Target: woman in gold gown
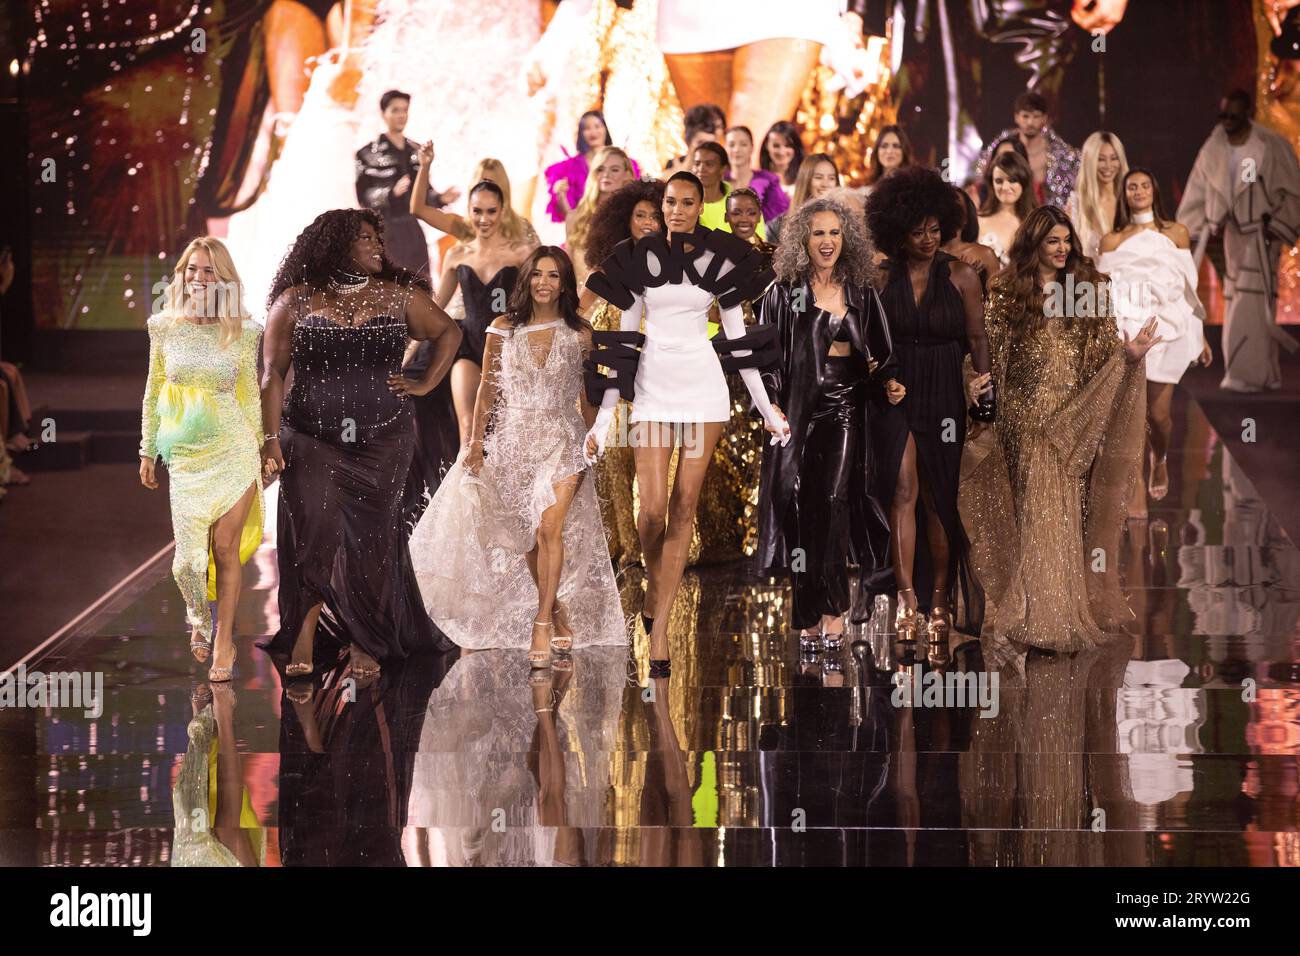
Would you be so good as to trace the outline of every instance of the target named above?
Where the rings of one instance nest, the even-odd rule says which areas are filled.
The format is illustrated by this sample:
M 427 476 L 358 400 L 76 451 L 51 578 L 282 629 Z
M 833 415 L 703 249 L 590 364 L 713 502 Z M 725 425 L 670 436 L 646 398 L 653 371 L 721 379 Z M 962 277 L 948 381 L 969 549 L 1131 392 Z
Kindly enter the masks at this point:
M 995 426 L 969 449 L 958 504 L 971 541 L 972 564 L 987 597 L 982 638 L 990 665 L 1022 662 L 1029 646 L 1067 653 L 1098 645 L 1133 617 L 1118 589 L 1117 566 L 1125 503 L 1143 448 L 1145 354 L 1159 340 L 1153 319 L 1132 339 L 1119 336 L 1110 304 L 1108 282 L 1083 253 L 1069 217 L 1052 205 L 1033 210 L 1018 229 L 1010 250 L 1010 265 L 992 281 L 985 320 L 991 353 L 991 377 L 999 407 Z M 988 377 L 982 376 L 971 380 L 972 399 Z
M 260 328 L 244 310 L 240 280 L 225 244 L 211 237 L 198 237 L 186 247 L 149 323 L 150 367 L 143 401 L 140 477 L 145 488 L 156 489 L 155 462 L 160 456 L 168 467 L 171 513 L 176 544 L 172 570 L 186 605 L 193 655 L 202 663 L 213 653 L 210 599 L 218 601 L 218 630 L 210 680 L 229 681 L 234 654 L 233 622 L 241 581 L 241 562 L 248 559 L 261 542 L 263 522 L 259 450 L 263 425 L 256 369 Z

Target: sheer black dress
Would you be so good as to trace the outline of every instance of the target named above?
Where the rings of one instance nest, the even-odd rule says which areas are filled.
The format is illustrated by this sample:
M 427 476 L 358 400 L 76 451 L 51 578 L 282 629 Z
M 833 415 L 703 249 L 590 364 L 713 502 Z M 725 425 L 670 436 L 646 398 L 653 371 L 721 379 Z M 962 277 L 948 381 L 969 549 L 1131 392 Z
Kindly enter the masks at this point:
M 950 265 L 956 258 L 939 250 L 935 256 L 922 300 L 917 304 L 905 259 L 889 260 L 882 264 L 888 278 L 879 296 L 889 321 L 897 379 L 906 389 L 906 396 L 896 407 L 877 399 L 873 439 L 879 456 L 878 497 L 887 510 L 893 497 L 909 434 L 915 438 L 919 492 L 916 510 L 916 543 L 913 578 L 919 609 L 929 611 L 934 583 L 925 524 L 931 508 L 937 514 L 949 543 L 949 606 L 953 614 L 953 629 L 978 635 L 983 613 L 983 595 L 969 565 L 969 545 L 957 508 L 961 462 L 966 430 L 967 403 L 963 375 L 963 360 L 973 337 L 983 340 L 982 319 L 980 329 L 967 329 L 967 317 L 961 293 L 951 281 Z M 954 600 L 957 587 L 961 593 L 961 604 Z

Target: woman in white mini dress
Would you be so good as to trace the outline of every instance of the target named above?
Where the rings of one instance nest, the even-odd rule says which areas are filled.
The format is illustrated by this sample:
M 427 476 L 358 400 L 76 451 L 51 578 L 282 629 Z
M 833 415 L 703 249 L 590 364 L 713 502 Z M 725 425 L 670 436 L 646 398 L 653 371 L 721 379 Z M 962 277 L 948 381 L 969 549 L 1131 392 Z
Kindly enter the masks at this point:
M 669 677 L 668 615 L 686 563 L 701 486 L 731 408 L 725 372 L 738 370 L 769 432 L 788 442 L 789 429 L 780 410 L 770 403 L 759 370 L 777 355 L 775 339 L 765 329 L 746 334 L 741 303 L 758 298 L 772 277 L 754 247 L 732 235 L 698 226 L 704 187 L 692 173 L 680 172 L 668 179 L 662 207 L 667 232 L 620 243 L 587 281 L 588 288 L 622 311 L 621 332 L 595 333 L 596 350 L 589 362 L 588 398 L 602 403 L 585 443 L 589 460 L 602 453 L 619 395 L 633 403 L 630 434 L 640 495 L 637 525 L 645 563 L 647 588 L 642 620 L 650 640 L 650 677 Z M 716 351 L 708 336 L 709 309 L 717 302 L 726 339 Z M 671 496 L 668 483 L 671 459 L 676 446 L 682 446 Z M 602 365 L 612 369 L 608 376 L 597 371 Z M 644 311 L 645 335 L 639 334 Z
M 1169 484 L 1166 457 L 1172 430 L 1171 410 L 1173 389 L 1192 363 L 1209 364 L 1212 355 L 1203 335 L 1204 310 L 1196 293 L 1197 275 L 1186 227 L 1166 217 L 1154 175 L 1143 167 L 1132 167 L 1119 182 L 1115 229 L 1100 240 L 1098 268 L 1111 278 L 1117 320 L 1122 331 L 1131 336 L 1154 315 L 1158 320 L 1159 343 L 1146 356 L 1147 402 L 1147 458 L 1149 477 L 1145 494 L 1141 486 L 1141 469 L 1127 510 L 1130 518 L 1147 518 L 1147 494 L 1157 502 L 1166 496 Z

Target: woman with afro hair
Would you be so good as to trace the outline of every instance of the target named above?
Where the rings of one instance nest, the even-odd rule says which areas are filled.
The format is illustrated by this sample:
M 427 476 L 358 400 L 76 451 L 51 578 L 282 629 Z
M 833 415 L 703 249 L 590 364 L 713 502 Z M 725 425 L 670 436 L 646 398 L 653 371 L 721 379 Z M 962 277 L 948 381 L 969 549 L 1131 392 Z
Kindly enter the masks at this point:
M 285 674 L 292 678 L 311 674 L 317 625 L 350 649 L 355 678 L 377 677 L 380 661 L 400 659 L 418 651 L 450 647 L 425 613 L 411 565 L 405 530 L 406 488 L 417 436 L 409 396 L 428 394 L 448 372 L 462 338 L 458 327 L 430 297 L 426 280 L 393 265 L 384 252 L 381 220 L 370 210 L 337 209 L 320 214 L 296 239 L 274 279 L 264 340 L 262 411 L 267 430 L 262 448 L 264 477 L 281 477 L 278 508 L 279 632 L 263 646 L 292 657 Z M 427 370 L 419 380 L 402 376 L 402 361 L 409 338 L 434 342 Z M 285 395 L 285 377 L 293 367 L 292 389 Z
M 583 255 L 587 263 L 603 263 L 618 243 L 628 239 L 634 241 L 665 229 L 661 209 L 665 187 L 661 180 L 633 182 L 619 189 L 598 206 L 588 227 Z M 636 526 L 635 469 L 631 448 L 619 442 L 609 442 L 605 454 L 595 468 L 596 488 L 612 559 L 619 568 L 641 562 L 641 549 Z M 580 309 L 596 331 L 616 331 L 620 329 L 621 311 L 584 287 L 580 300 Z M 623 434 L 627 408 L 619 408 L 611 425 L 611 434 Z
M 957 509 L 959 478 L 968 409 L 963 374 L 963 355 L 969 351 L 976 374 L 988 373 L 990 360 L 983 320 L 981 281 L 974 270 L 939 248 L 959 232 L 963 211 L 957 194 L 937 172 L 923 167 L 902 168 L 878 182 L 867 202 L 867 223 L 878 247 L 887 255 L 878 288 L 890 328 L 898 379 L 907 395 L 898 406 L 882 405 L 874 432 L 880 469 L 878 494 L 889 510 L 892 562 L 897 590 L 896 626 L 900 642 L 916 642 L 918 629 L 926 631 L 930 664 L 940 667 L 948 661 L 956 586 L 960 584 L 964 616 L 955 629 L 977 638 L 982 614 L 982 595 L 969 569 L 968 544 Z M 991 421 L 994 412 L 991 394 L 970 410 L 976 421 Z M 929 615 L 918 623 L 918 609 Z

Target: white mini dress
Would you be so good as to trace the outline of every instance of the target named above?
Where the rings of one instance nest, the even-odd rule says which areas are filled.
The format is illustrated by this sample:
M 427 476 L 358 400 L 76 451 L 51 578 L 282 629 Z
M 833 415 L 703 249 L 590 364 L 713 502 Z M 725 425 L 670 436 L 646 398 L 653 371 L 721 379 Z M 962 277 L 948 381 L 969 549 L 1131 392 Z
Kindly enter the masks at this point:
M 644 328 L 645 340 L 635 379 L 635 396 L 629 422 L 724 422 L 730 420 L 730 394 L 720 360 L 708 336 L 708 312 L 715 299 L 713 294 L 685 280 L 679 283 L 650 287 L 639 297 L 645 308 Z M 700 273 L 706 269 L 714 253 L 707 250 L 696 262 Z

